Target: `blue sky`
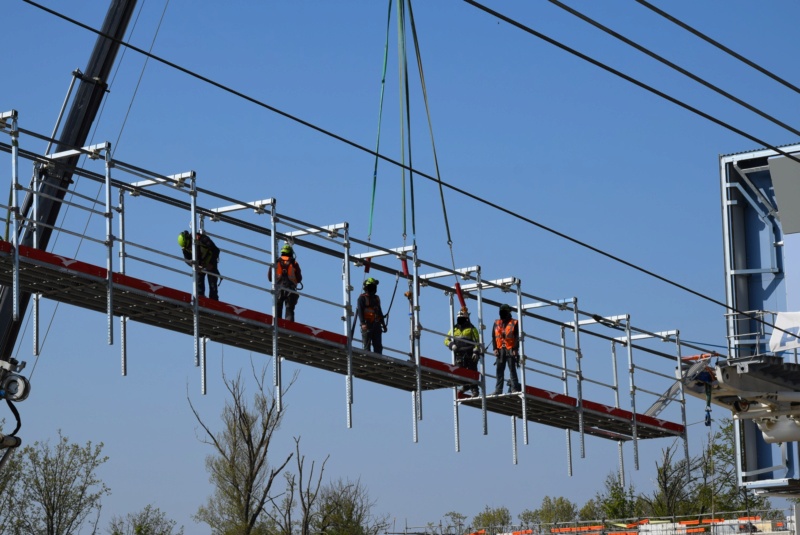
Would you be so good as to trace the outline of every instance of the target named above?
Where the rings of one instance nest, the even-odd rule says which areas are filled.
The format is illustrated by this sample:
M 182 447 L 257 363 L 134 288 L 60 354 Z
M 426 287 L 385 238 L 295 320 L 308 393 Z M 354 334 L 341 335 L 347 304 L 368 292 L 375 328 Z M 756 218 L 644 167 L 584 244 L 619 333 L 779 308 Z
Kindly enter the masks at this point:
M 724 299 L 718 155 L 760 148 L 757 144 L 642 90 L 462 2 L 441 0 L 414 5 L 441 175 L 445 181 L 720 301 Z M 488 436 L 482 435 L 477 411 L 461 411 L 462 452 L 454 453 L 451 392 L 425 394 L 419 444 L 412 443 L 409 395 L 357 381 L 353 430 L 345 427 L 344 378 L 303 368 L 286 398 L 288 413 L 276 453 L 290 452 L 297 435 L 309 460 L 331 455 L 326 474 L 360 479 L 399 527 L 437 521 L 450 510 L 472 517 L 486 506 L 507 506 L 514 515 L 539 506 L 544 495 L 567 497 L 582 506 L 616 467 L 616 443 L 587 437 L 586 459 L 574 458 L 574 475 L 568 478 L 563 431 L 531 425 L 531 444 L 520 449 L 519 465 L 512 465 L 508 419 L 490 414 Z M 249 354 L 213 344 L 209 345 L 209 394 L 201 398 L 190 338 L 135 324 L 129 328 L 129 377 L 119 376 L 119 346 L 107 346 L 104 316 L 47 304 L 43 322 L 52 322 L 34 372 L 31 397 L 20 406 L 25 443 L 56 436 L 59 428 L 74 441 L 103 441 L 110 459 L 100 473 L 114 493 L 104 501 L 103 519 L 154 503 L 191 533 L 205 531 L 189 518 L 212 491 L 202 462 L 209 451 L 198 440 L 186 392 L 208 421 L 216 421 L 224 400 L 220 375 L 222 358 L 228 375 L 249 367 Z M 353 235 L 366 239 L 374 159 L 370 155 L 151 60 L 132 99 L 144 61 L 136 52 L 126 51 L 91 142 L 112 141 L 116 158 L 166 175 L 195 169 L 199 186 L 245 201 L 275 197 L 281 212 L 318 226 L 349 221 Z M 221 2 L 171 0 L 152 50 L 155 54 L 359 144 L 375 146 L 387 2 Z M 550 300 L 577 296 L 583 309 L 603 315 L 631 314 L 633 325 L 652 331 L 679 329 L 682 338 L 710 346 L 725 344 L 724 309 L 449 191 L 446 197 L 457 267 L 480 265 L 486 278 L 520 277 L 525 291 Z M 21 128 L 50 133 L 73 69 L 84 69 L 95 39 L 93 34 L 18 0 L 2 4 L 5 40 L 0 108 L 19 110 Z M 776 146 L 797 142 L 796 136 L 669 70 L 547 2 L 507 1 L 486 5 Z M 798 96 L 633 2 L 572 1 L 570 5 L 790 125 L 796 122 Z M 697 2 L 680 0 L 655 4 L 768 69 L 791 80 L 799 6 L 793 2 Z M 419 255 L 432 263 L 451 265 L 437 188 L 426 180 L 415 182 Z M 385 247 L 403 246 L 400 172 L 381 162 L 373 241 Z M 134 235 L 148 246 L 177 254 L 174 237 L 188 222 L 184 214 L 138 212 L 134 209 Z M 392 20 L 381 153 L 399 159 L 396 39 Z M 341 299 L 340 265 L 298 249 L 310 294 Z M 431 175 L 434 170 L 418 79 L 411 78 L 414 166 Z M 654 463 L 668 439 L 640 443 L 640 470 L 634 472 L 631 445 L 624 447 L 629 480 L 641 491 L 650 492 Z M 165 2 L 145 1 L 129 42 L 146 50 L 151 45 Z M 78 3 L 41 3 L 99 29 L 107 2 L 89 0 Z M 298 321 L 340 332 L 334 311 L 305 298 L 298 304 Z M 689 401 L 690 447 L 696 452 L 707 438 L 701 401 Z M 221 288 L 221 299 L 267 312 L 269 304 L 229 282 Z M 447 330 L 446 300 L 430 295 L 425 327 Z M 408 334 L 397 302 L 386 344 L 403 348 Z M 128 268 L 135 276 L 181 287 L 186 281 L 138 266 Z M 608 348 L 604 346 L 585 360 L 591 371 L 608 378 Z M 439 338 L 430 336 L 422 347 L 426 357 L 449 359 Z M 673 364 L 642 356 L 645 365 L 670 376 Z M 32 365 L 29 328 L 21 338 L 19 354 Z M 228 254 L 219 266 L 224 274 L 238 274 L 237 258 Z M 66 241 L 57 251 L 91 261 Z M 380 292 L 389 301 L 394 282 L 384 275 Z M 607 391 L 595 401 L 612 404 Z M 486 307 L 487 322 L 497 312 Z

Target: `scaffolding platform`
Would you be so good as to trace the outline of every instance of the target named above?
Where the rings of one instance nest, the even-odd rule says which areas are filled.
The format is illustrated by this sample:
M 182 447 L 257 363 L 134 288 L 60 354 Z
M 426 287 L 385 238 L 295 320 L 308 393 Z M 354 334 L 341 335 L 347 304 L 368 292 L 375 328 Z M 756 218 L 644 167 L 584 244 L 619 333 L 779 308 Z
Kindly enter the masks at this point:
M 20 246 L 19 267 L 21 291 L 39 293 L 48 299 L 100 312 L 106 312 L 108 283 L 107 269 L 29 247 Z M 185 334 L 193 335 L 193 313 L 192 294 L 118 273 L 112 273 L 114 316 L 127 316 L 130 320 Z M 272 352 L 273 316 L 200 296 L 199 301 L 200 335 L 216 342 L 264 354 Z M 345 375 L 347 371 L 347 340 L 346 336 L 279 318 L 278 323 L 278 350 L 281 357 L 289 361 Z M 416 363 L 353 348 L 353 377 L 407 391 L 414 391 L 416 387 Z M 423 390 L 441 389 L 478 383 L 479 373 L 422 356 L 420 363 Z M 0 283 L 11 285 L 13 281 L 14 260 L 12 243 L 0 240 Z
M 528 386 L 524 397 L 529 421 L 563 429 L 579 431 L 582 412 L 584 433 L 607 439 L 627 441 L 635 438 L 644 439 L 684 435 L 685 429 L 682 425 L 585 400 Z M 45 298 L 99 312 L 107 312 L 108 271 L 104 268 L 30 247 L 19 246 L 19 291 L 41 294 Z M 113 314 L 141 323 L 189 335 L 193 334 L 194 308 L 191 294 L 112 271 Z M 271 353 L 274 329 L 273 316 L 200 296 L 198 306 L 200 335 L 216 342 L 264 354 Z M 279 318 L 278 323 L 278 352 L 285 360 L 347 376 L 347 336 Z M 357 378 L 410 392 L 416 390 L 416 366 L 414 362 L 352 348 L 352 375 Z M 429 390 L 478 385 L 481 379 L 477 372 L 425 357 L 420 357 L 421 390 Z M 487 411 L 522 418 L 520 394 L 486 396 Z M 14 278 L 14 250 L 11 243 L 0 240 L 0 284 L 12 285 Z M 482 397 L 462 398 L 457 401 L 462 405 L 482 409 Z
M 635 421 L 637 439 L 661 438 L 671 436 L 682 437 L 686 428 L 683 425 L 590 401 L 585 399 L 580 402 L 577 398 L 526 385 L 524 398 L 526 405 L 526 416 L 529 421 L 558 428 L 579 432 L 581 411 L 583 416 L 583 430 L 585 434 L 618 441 L 629 441 L 634 439 L 633 427 Z M 521 417 L 521 392 L 487 396 L 487 411 L 512 416 Z M 469 397 L 459 396 L 459 403 L 480 409 L 482 401 L 480 397 Z

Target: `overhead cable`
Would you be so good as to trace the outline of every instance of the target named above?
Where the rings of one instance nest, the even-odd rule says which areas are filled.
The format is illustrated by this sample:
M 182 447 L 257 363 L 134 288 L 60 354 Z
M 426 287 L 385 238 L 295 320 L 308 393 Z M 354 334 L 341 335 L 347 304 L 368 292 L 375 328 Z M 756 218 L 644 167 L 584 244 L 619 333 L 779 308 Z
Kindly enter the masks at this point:
M 716 47 L 749 66 L 797 93 L 800 93 L 800 88 L 782 78 L 754 62 L 741 55 L 701 32 L 644 0 L 635 0 L 640 4 L 693 34 L 703 40 Z
M 368 148 L 342 136 L 291 114 L 232 88 L 123 41 L 117 39 L 94 28 L 37 3 L 32 0 L 22 0 L 27 3 L 75 25 L 107 38 L 148 57 L 206 83 L 325 135 L 401 168 L 412 171 L 409 167 L 389 157 L 377 153 Z M 463 1 L 548 42 L 669 101 L 708 120 L 799 163 L 800 159 L 779 148 L 728 124 L 685 103 L 558 42 L 472 0 Z M 464 196 L 575 244 L 672 286 L 736 313 L 747 314 L 720 301 L 688 287 L 561 232 L 449 183 L 442 181 L 441 185 Z M 436 178 L 418 170 L 413 170 L 416 174 L 436 183 Z M 771 325 L 762 320 L 758 320 L 767 325 Z
M 656 95 L 672 103 L 756 143 L 772 150 L 800 164 L 800 159 L 782 150 L 778 147 L 754 136 L 688 104 L 605 64 L 525 25 L 473 0 L 462 0 L 465 2 L 501 20 L 549 43 L 569 53 Z M 31 0 L 23 0 L 28 2 Z
M 564 4 L 558 0 L 548 0 L 553 4 L 590 24 L 641 52 L 684 75 L 717 93 L 775 124 L 800 137 L 800 131 L 740 99 L 717 86 L 698 76 L 637 43 L 578 11 Z

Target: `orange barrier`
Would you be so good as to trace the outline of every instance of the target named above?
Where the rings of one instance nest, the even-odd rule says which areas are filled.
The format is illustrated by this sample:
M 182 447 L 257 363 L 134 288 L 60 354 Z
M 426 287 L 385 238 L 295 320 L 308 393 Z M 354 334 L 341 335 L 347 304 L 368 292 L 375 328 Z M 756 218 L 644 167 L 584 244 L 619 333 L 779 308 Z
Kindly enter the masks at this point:
M 594 533 L 599 533 L 603 531 L 604 525 L 593 525 L 591 526 L 581 526 L 571 527 L 555 528 L 551 528 L 550 533 L 585 533 L 589 532 Z

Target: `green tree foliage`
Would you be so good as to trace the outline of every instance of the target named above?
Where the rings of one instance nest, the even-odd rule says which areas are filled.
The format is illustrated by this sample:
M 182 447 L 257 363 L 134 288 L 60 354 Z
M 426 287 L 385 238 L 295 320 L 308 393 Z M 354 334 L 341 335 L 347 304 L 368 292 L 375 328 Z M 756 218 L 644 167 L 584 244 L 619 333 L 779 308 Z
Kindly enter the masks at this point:
M 385 531 L 389 526 L 388 515 L 376 515 L 373 511 L 376 504 L 375 500 L 371 499 L 367 490 L 358 479 L 354 482 L 347 480 L 339 479 L 328 484 L 321 489 L 319 499 L 316 506 L 316 512 L 312 518 L 312 533 L 322 535 L 377 535 Z
M 538 515 L 542 523 L 549 524 L 553 524 L 559 522 L 570 522 L 576 520 L 577 516 L 577 508 L 575 504 L 569 500 L 563 497 L 552 498 L 548 496 L 545 496 L 538 511 Z
M 446 529 L 450 532 L 463 533 L 467 524 L 467 516 L 460 513 L 454 511 L 450 511 L 444 515 L 446 519 Z
M 505 528 L 511 525 L 512 520 L 512 516 L 509 510 L 505 507 L 500 507 L 494 508 L 487 505 L 484 510 L 476 515 L 473 519 L 472 523 L 475 528 L 484 528 L 490 531 L 505 531 Z
M 561 522 L 571 522 L 577 520 L 577 506 L 569 500 L 563 497 L 555 497 L 545 496 L 542 501 L 540 508 L 533 510 L 526 509 L 517 516 L 522 526 L 527 529 L 544 525 L 550 525 Z
M 56 445 L 51 445 L 49 441 L 37 442 L 22 449 L 11 468 L 16 471 L 13 481 L 7 481 L 6 492 L 10 492 L 13 497 L 13 506 L 6 511 L 9 515 L 4 523 L 8 533 L 46 533 L 50 535 L 66 535 L 80 532 L 90 515 L 95 514 L 92 525 L 95 530 L 99 519 L 102 497 L 110 493 L 109 488 L 96 476 L 96 470 L 109 459 L 102 455 L 103 443 L 94 445 L 89 441 L 83 446 L 70 442 L 59 430 Z
M 597 493 L 594 499 L 597 503 L 602 514 L 602 518 L 613 519 L 619 519 L 632 518 L 640 516 L 642 511 L 641 501 L 635 493 L 634 487 L 631 485 L 626 489 L 616 473 L 611 472 L 606 478 L 604 490 Z
M 518 515 L 518 519 L 522 528 L 527 529 L 534 528 L 540 525 L 541 521 L 539 515 L 538 510 L 525 509 Z
M 676 448 L 670 446 L 662 450 L 662 458 L 660 463 L 656 463 L 656 490 L 650 495 L 642 495 L 642 500 L 646 506 L 646 513 L 651 516 L 663 517 L 687 515 L 697 512 L 697 498 L 703 486 L 698 484 L 698 468 L 703 464 L 697 459 L 687 461 L 685 458 L 674 460 Z
M 274 465 L 270 464 L 269 451 L 275 432 L 279 429 L 283 416 L 269 388 L 264 389 L 266 367 L 259 374 L 252 370 L 257 386 L 257 392 L 249 402 L 240 372 L 233 380 L 223 376 L 223 382 L 230 396 L 222 411 L 222 431 L 214 432 L 203 421 L 189 399 L 190 406 L 204 433 L 203 442 L 211 446 L 214 452 L 206 458 L 206 467 L 215 492 L 205 505 L 200 507 L 194 517 L 196 521 L 208 524 L 215 535 L 249 535 L 263 529 L 264 522 L 263 513 L 274 482 L 292 458 L 293 454 Z
M 736 459 L 733 421 L 725 418 L 719 430 L 709 437 L 708 443 L 700 455 L 687 460 L 677 453 L 678 449 L 671 446 L 663 450 L 661 461 L 656 464 L 656 490 L 650 495 L 641 497 L 646 505 L 644 513 L 653 516 L 662 516 L 704 514 L 714 511 L 742 511 L 748 508 L 755 510 L 768 509 L 772 506 L 767 498 L 748 495 L 739 487 L 736 472 Z
M 693 499 L 697 505 L 699 512 L 744 510 L 749 509 L 756 510 L 771 509 L 771 504 L 768 498 L 761 496 L 746 495 L 743 489 L 739 488 L 736 471 L 736 459 L 735 430 L 733 420 L 726 418 L 722 421 L 718 431 L 713 436 L 709 437 L 709 442 L 701 455 L 695 460 L 698 482 Z M 745 425 L 755 425 L 746 421 Z
M 9 450 L 10 456 L 2 470 L 0 470 L 0 519 L 13 519 L 13 514 L 16 501 L 15 491 L 17 490 L 14 484 L 20 476 L 20 459 L 17 450 Z M 0 535 L 13 533 L 12 528 L 12 523 L 0 521 Z M 0 457 L 4 452 L 0 450 Z
M 604 514 L 601 506 L 597 499 L 593 498 L 587 501 L 578 513 L 579 520 L 586 521 L 598 520 L 604 518 Z
M 158 508 L 148 504 L 141 511 L 134 513 L 130 513 L 124 517 L 114 516 L 108 526 L 108 532 L 112 535 L 183 535 L 184 531 L 183 527 L 175 531 L 176 522 L 167 518 L 166 514 Z

